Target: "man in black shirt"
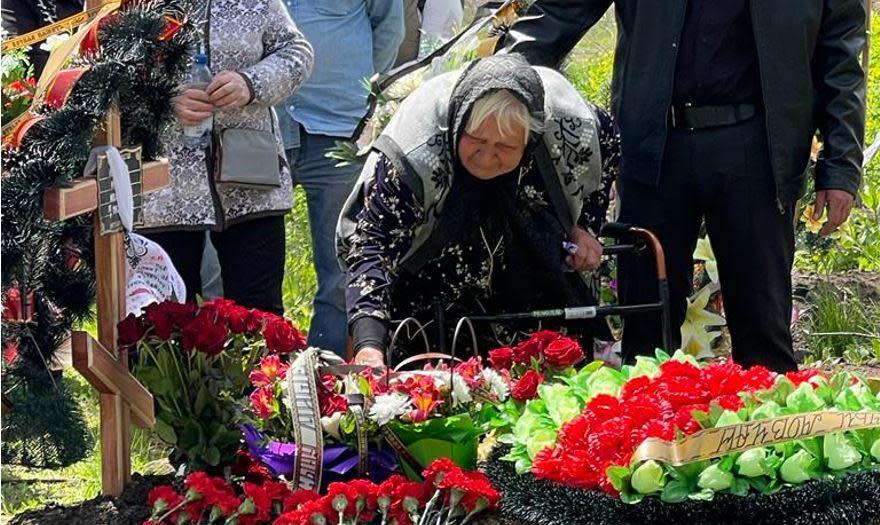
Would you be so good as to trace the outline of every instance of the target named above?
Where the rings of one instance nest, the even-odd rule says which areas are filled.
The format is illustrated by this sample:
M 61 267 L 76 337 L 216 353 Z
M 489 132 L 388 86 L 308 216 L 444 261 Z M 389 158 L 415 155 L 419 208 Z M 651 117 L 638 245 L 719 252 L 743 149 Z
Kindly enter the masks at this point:
M 670 0 L 664 1 L 614 0 L 619 30 L 612 88 L 613 109 L 622 131 L 622 171 L 617 183 L 621 200 L 619 221 L 647 227 L 658 233 L 666 252 L 675 336 L 684 318 L 692 275 L 692 253 L 704 219 L 718 262 L 726 315 L 732 338 L 734 359 L 745 366 L 761 364 L 779 372 L 796 369 L 789 324 L 791 312 L 791 267 L 793 262 L 795 205 L 803 190 L 812 140 L 817 128 L 825 144 L 815 172 L 816 208 L 829 211 L 822 235 L 830 233 L 846 220 L 860 185 L 865 112 L 865 76 L 858 59 L 865 44 L 865 14 L 862 0 Z M 502 45 L 508 52 L 522 53 L 531 63 L 556 67 L 589 28 L 599 20 L 613 0 L 538 0 L 511 30 Z M 623 258 L 620 269 L 620 294 L 626 304 L 657 300 L 653 268 L 635 258 Z M 661 330 L 655 315 L 625 318 L 623 350 L 627 362 L 660 346 Z

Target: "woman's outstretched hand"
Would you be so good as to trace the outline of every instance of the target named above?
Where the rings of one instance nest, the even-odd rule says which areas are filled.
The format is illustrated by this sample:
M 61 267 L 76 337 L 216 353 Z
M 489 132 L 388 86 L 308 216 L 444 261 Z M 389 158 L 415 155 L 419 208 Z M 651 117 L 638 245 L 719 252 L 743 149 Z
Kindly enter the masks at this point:
M 575 226 L 572 231 L 570 237 L 571 242 L 577 246 L 577 250 L 566 257 L 565 262 L 573 269 L 579 271 L 591 271 L 597 269 L 601 262 L 602 250 L 602 246 L 596 238 L 587 231 L 582 228 Z
M 385 366 L 384 359 L 384 354 L 377 348 L 366 346 L 357 352 L 354 359 L 354 364 L 371 366 L 372 367 L 381 367 Z

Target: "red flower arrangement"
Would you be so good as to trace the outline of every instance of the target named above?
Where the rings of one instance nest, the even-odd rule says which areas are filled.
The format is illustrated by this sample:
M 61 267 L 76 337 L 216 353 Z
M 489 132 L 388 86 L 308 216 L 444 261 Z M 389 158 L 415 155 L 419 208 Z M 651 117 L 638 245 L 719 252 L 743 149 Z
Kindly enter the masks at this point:
M 513 347 L 501 347 L 489 351 L 489 360 L 493 367 L 501 371 L 509 371 L 511 377 L 518 379 L 512 384 L 511 395 L 515 400 L 523 402 L 536 397 L 538 385 L 542 383 L 545 377 L 562 371 L 583 361 L 585 356 L 582 348 L 579 342 L 554 331 L 543 330 L 535 333 L 525 340 Z
M 191 524 L 222 522 L 246 525 L 311 525 L 322 522 L 327 525 L 389 523 L 411 525 L 420 519 L 430 517 L 432 523 L 464 523 L 482 510 L 497 508 L 500 496 L 483 474 L 462 469 L 444 457 L 435 461 L 423 473 L 425 482 L 412 481 L 396 474 L 379 485 L 366 480 L 355 480 L 345 483 L 330 483 L 324 496 L 309 490 L 293 490 L 288 485 L 267 478 L 245 481 L 240 486 L 201 472 L 191 473 L 184 481 L 182 493 L 167 485 L 154 488 L 147 499 L 153 511 L 151 518 L 142 525 Z
M 287 369 L 287 354 L 306 348 L 305 338 L 289 321 L 277 315 L 243 307 L 228 299 L 216 299 L 199 304 L 168 301 L 149 305 L 141 316 L 129 315 L 118 324 L 118 343 L 137 353 L 135 374 L 159 401 L 157 434 L 175 448 L 175 452 L 194 468 L 218 468 L 233 458 L 240 445 L 241 433 L 234 420 L 239 401 L 250 399 L 254 412 L 263 418 L 278 411 L 278 396 L 274 389 L 277 379 L 283 377 Z M 200 428 L 198 432 L 193 431 L 194 424 Z M 252 370 L 256 362 L 260 368 Z
M 727 410 L 738 410 L 744 405 L 740 393 L 751 393 L 772 387 L 777 375 L 762 367 L 755 367 L 745 370 L 731 361 L 716 362 L 700 368 L 688 362 L 670 360 L 660 365 L 660 374 L 654 378 L 643 376 L 627 381 L 618 397 L 602 394 L 595 397 L 588 403 L 582 414 L 565 424 L 561 429 L 555 446 L 542 449 L 534 459 L 532 472 L 538 477 L 586 489 L 599 488 L 609 493 L 617 494 L 605 473 L 609 466 L 627 465 L 636 447 L 649 437 L 671 440 L 679 432 L 688 436 L 702 428 L 693 415 L 695 411 L 708 413 L 712 402 Z

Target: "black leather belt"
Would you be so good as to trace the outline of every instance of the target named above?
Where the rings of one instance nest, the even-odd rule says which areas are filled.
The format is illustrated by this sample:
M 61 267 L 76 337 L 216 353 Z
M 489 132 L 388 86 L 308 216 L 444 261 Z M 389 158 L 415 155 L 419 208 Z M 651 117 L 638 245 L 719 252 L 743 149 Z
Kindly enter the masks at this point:
M 732 125 L 749 119 L 758 114 L 758 106 L 749 103 L 715 106 L 694 106 L 689 103 L 670 106 L 667 118 L 670 129 L 677 129 L 692 130 Z

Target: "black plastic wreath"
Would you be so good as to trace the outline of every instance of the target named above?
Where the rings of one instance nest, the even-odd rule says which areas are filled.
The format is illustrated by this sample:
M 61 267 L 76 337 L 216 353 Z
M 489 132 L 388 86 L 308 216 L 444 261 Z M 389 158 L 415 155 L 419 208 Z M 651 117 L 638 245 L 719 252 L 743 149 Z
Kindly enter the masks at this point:
M 177 0 L 143 0 L 127 2 L 122 9 L 99 26 L 100 52 L 80 59 L 78 65 L 89 66 L 73 88 L 64 106 L 56 110 L 44 106 L 36 111 L 45 117 L 31 127 L 17 150 L 4 152 L 2 206 L 2 275 L 3 303 L 23 312 L 32 311 L 21 319 L 12 318 L 8 309 L 3 316 L 2 344 L 4 351 L 3 397 L 13 408 L 3 416 L 3 462 L 40 467 L 55 467 L 69 464 L 87 455 L 93 446 L 80 410 L 59 375 L 50 372 L 57 350 L 74 323 L 89 319 L 95 291 L 90 217 L 80 217 L 62 223 L 43 219 L 43 193 L 49 187 L 66 185 L 81 174 L 92 145 L 92 137 L 112 104 L 119 105 L 124 145 L 142 145 L 145 160 L 161 155 L 159 133 L 172 117 L 171 97 L 186 73 L 196 36 L 192 24 L 185 23 L 170 39 L 159 39 L 166 26 L 166 14 L 184 22 L 190 3 Z
M 655 498 L 647 498 L 636 504 L 627 504 L 602 492 L 572 488 L 537 478 L 530 474 L 518 475 L 512 463 L 499 459 L 509 451 L 509 446 L 497 446 L 484 466 L 486 474 L 502 495 L 500 514 L 509 521 L 524 525 L 639 525 L 647 524 L 729 525 L 867 525 L 880 523 L 880 471 L 859 472 L 825 481 L 809 482 L 799 486 L 789 487 L 770 495 L 754 493 L 744 497 L 729 494 L 718 494 L 710 501 L 691 500 L 680 503 L 664 503 Z

